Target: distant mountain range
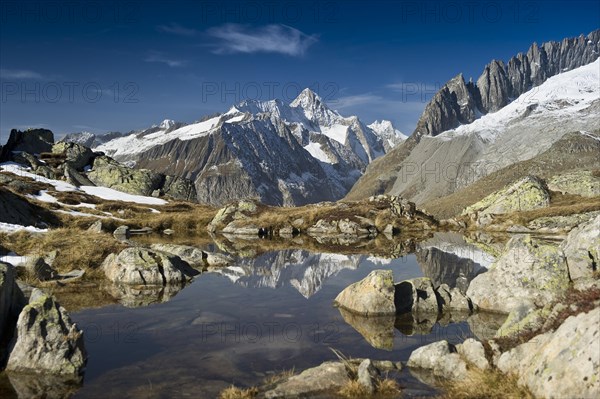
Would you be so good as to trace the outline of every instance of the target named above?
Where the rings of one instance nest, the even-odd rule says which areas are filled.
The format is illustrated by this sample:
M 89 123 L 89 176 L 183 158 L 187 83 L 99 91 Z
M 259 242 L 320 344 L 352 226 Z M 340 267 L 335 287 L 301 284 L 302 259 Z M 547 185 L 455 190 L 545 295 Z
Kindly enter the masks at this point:
M 64 139 L 90 146 L 130 166 L 187 178 L 194 182 L 198 201 L 216 205 L 243 198 L 254 198 L 267 204 L 288 206 L 341 199 L 356 200 L 379 194 L 399 195 L 426 207 L 434 203 L 441 216 L 451 216 L 464 201 L 451 205 L 439 203 L 494 173 L 502 175 L 486 186 L 478 186 L 476 194 L 468 193 L 471 200 L 478 200 L 512 178 L 517 179 L 530 171 L 509 168 L 540 157 L 536 165 L 547 165 L 538 172 L 549 176 L 560 171 L 560 164 L 543 162 L 548 151 L 559 156 L 566 168 L 581 168 L 581 160 L 593 160 L 585 165 L 589 168 L 600 167 L 600 161 L 594 161 L 594 153 L 600 132 L 600 60 L 600 29 L 585 36 L 532 45 L 526 53 L 520 53 L 506 62 L 494 60 L 487 65 L 476 82 L 466 82 L 461 73 L 444 85 L 427 105 L 412 134 L 406 137 L 387 120 L 366 125 L 356 116 L 345 117 L 330 109 L 317 94 L 306 88 L 290 105 L 278 100 L 241 102 L 223 113 L 210 116 L 189 125 L 167 120 L 146 130 L 97 136 L 87 133 L 69 135 Z
M 376 122 L 368 127 L 357 116 L 344 117 L 329 108 L 320 97 L 309 89 L 305 89 L 288 105 L 279 100 L 265 101 L 245 101 L 232 107 L 228 111 L 188 125 L 169 120 L 145 130 L 126 134 L 110 133 L 106 136 L 98 136 L 87 133 L 67 135 L 63 140 L 77 142 L 103 152 L 119 161 L 129 165 L 188 178 L 195 182 L 198 201 L 217 205 L 229 201 L 244 198 L 255 198 L 266 204 L 281 205 L 299 205 L 322 201 L 332 201 L 342 198 L 362 174 L 369 163 L 407 138 L 388 121 Z

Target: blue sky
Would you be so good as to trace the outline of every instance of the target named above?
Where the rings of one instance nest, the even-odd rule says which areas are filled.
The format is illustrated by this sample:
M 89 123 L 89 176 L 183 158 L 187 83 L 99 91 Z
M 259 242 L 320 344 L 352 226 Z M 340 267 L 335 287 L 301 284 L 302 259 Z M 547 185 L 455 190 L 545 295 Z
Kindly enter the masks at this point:
M 460 72 L 476 80 L 485 64 L 494 59 L 506 60 L 531 44 L 589 33 L 600 26 L 600 6 L 598 1 L 451 1 L 288 1 L 196 2 L 132 1 L 112 2 L 100 1 L 78 2 L 5 0 L 0 3 L 0 141 L 5 142 L 11 129 L 38 126 L 52 129 L 56 135 L 84 130 L 96 133 L 131 130 L 150 126 L 166 118 L 191 122 L 211 113 L 223 111 L 244 98 L 269 99 L 275 97 L 290 102 L 303 87 L 310 87 L 343 115 L 357 115 L 367 124 L 376 119 L 390 119 L 402 131 L 410 133 L 426 103 L 439 86 Z

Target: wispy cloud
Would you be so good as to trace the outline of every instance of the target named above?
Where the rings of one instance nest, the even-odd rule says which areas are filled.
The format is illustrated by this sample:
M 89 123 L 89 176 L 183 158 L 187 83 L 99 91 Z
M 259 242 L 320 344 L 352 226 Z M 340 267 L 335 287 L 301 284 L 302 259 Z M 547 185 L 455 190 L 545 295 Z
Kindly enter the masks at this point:
M 339 109 L 342 109 L 362 105 L 367 105 L 375 103 L 380 103 L 384 99 L 380 96 L 368 93 L 363 94 L 344 96 L 338 98 L 330 101 L 330 104 Z
M 212 52 L 219 54 L 246 53 L 255 53 L 259 52 L 272 53 L 278 53 L 291 56 L 302 56 L 312 44 L 318 41 L 318 35 L 308 35 L 290 26 L 272 24 L 254 28 L 246 25 L 234 24 L 226 24 L 221 26 L 210 28 L 207 32 L 209 35 L 219 40 Z
M 155 51 L 151 51 L 148 55 L 144 60 L 146 62 L 164 63 L 170 67 L 181 67 L 186 65 L 188 61 L 178 59 L 174 59 L 165 55 L 165 54 Z
M 29 70 L 18 70 L 0 69 L 0 78 L 4 79 L 23 80 L 41 80 L 45 78 L 39 73 Z
M 186 36 L 191 37 L 196 35 L 200 32 L 192 28 L 187 28 L 180 25 L 176 23 L 172 23 L 168 25 L 160 25 L 156 27 L 158 31 L 171 34 L 182 36 Z

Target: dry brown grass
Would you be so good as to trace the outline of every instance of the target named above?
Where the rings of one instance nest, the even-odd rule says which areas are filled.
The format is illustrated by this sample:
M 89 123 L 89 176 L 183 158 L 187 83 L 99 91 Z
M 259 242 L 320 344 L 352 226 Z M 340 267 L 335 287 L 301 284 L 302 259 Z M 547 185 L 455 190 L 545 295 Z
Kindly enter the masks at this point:
M 386 398 L 389 397 L 396 397 L 401 394 L 401 390 L 398 382 L 394 380 L 389 378 L 384 378 L 386 379 L 379 380 L 376 385 L 376 390 L 378 397 Z
M 550 207 L 528 211 L 508 213 L 507 214 L 497 215 L 495 223 L 501 223 L 508 220 L 518 224 L 525 225 L 534 220 L 543 217 L 549 217 L 566 216 L 596 211 L 600 211 L 600 197 L 587 198 L 576 195 L 568 195 L 552 192 Z
M 127 224 L 132 228 L 150 227 L 157 231 L 161 231 L 165 229 L 172 229 L 178 232 L 193 232 L 206 234 L 206 226 L 214 217 L 217 211 L 214 207 L 189 203 L 178 202 L 154 208 L 162 213 L 145 213 L 142 215 L 137 214 L 127 218 Z
M 533 399 L 534 397 L 528 389 L 518 385 L 517 378 L 511 375 L 506 375 L 495 369 L 483 371 L 477 368 L 473 368 L 468 371 L 468 375 L 465 380 L 457 381 L 448 381 L 443 384 L 444 393 L 438 398 L 445 399 L 453 399 L 457 398 L 466 399 Z
M 13 234 L 0 236 L 0 242 L 2 246 L 21 255 L 36 256 L 44 257 L 54 250 L 59 251 L 53 266 L 58 272 L 65 272 L 75 269 L 94 270 L 100 265 L 108 254 L 116 253 L 125 248 L 125 245 L 116 240 L 109 233 L 96 233 L 86 232 L 73 228 L 59 228 L 50 230 L 43 234 L 33 234 L 23 231 L 17 232 Z
M 346 398 L 352 398 L 350 399 L 359 398 L 363 398 L 371 396 L 368 390 L 361 384 L 356 380 L 350 380 L 337 392 L 339 396 Z
M 295 374 L 295 368 L 293 368 L 289 370 L 285 370 L 277 373 L 271 374 L 264 379 L 263 381 L 265 385 L 273 385 L 278 383 L 291 377 Z
M 258 393 L 258 389 L 254 387 L 248 388 L 246 389 L 238 388 L 232 385 L 231 387 L 224 389 L 226 390 L 221 391 L 218 397 L 220 399 L 253 399 L 257 397 Z

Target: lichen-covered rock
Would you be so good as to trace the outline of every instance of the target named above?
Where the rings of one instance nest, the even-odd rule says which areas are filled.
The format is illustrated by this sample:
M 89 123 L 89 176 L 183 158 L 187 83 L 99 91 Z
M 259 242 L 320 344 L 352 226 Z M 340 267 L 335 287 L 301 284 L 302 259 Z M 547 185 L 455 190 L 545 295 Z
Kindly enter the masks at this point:
M 125 284 L 153 285 L 181 284 L 199 273 L 178 257 L 169 253 L 138 247 L 132 247 L 121 251 L 118 255 L 112 254 L 107 257 L 101 266 L 107 278 L 113 282 Z
M 229 204 L 220 209 L 219 210 L 207 226 L 207 230 L 212 233 L 217 232 L 222 232 L 225 227 L 236 221 L 240 222 L 249 219 L 249 217 L 257 212 L 257 204 L 250 200 L 241 200 L 236 203 Z M 242 227 L 242 224 L 235 224 L 230 227 L 231 232 L 235 226 Z
M 554 176 L 548 181 L 548 188 L 551 190 L 571 194 L 579 195 L 585 197 L 593 197 L 600 196 L 600 176 L 597 172 L 582 170 L 578 170 Z
M 482 343 L 472 338 L 467 338 L 463 343 L 456 345 L 457 352 L 466 360 L 478 368 L 482 370 L 487 370 L 490 366 L 488 360 L 487 360 L 484 347 Z
M 106 156 L 99 156 L 94 159 L 92 170 L 88 172 L 87 176 L 94 184 L 115 189 L 124 192 L 136 195 L 141 195 L 150 196 L 153 191 L 161 187 L 164 176 L 148 170 L 141 170 L 129 168 Z
M 103 225 L 101 220 L 98 220 L 92 224 L 87 230 L 88 231 L 94 233 L 102 233 L 103 229 Z
M 338 390 L 346 384 L 351 381 L 345 366 L 342 362 L 326 362 L 316 367 L 305 370 L 301 373 L 291 377 L 280 383 L 274 388 L 265 393 L 265 398 L 271 399 L 286 398 L 311 397 L 318 393 L 327 392 Z
M 214 266 L 225 266 L 232 263 L 233 259 L 227 255 L 223 254 L 205 252 L 196 247 L 184 245 L 166 244 L 157 243 L 150 245 L 152 249 L 169 253 L 179 257 L 193 267 Z
M 589 312 L 570 317 L 555 331 L 539 335 L 509 351 L 502 354 L 498 361 L 498 368 L 505 373 L 511 373 L 516 375 L 520 384 L 527 386 L 536 397 L 561 398 L 566 397 L 597 398 L 600 391 L 600 339 L 600 308 L 595 308 Z
M 525 235 L 514 237 L 507 243 L 505 252 L 491 267 L 488 271 L 475 277 L 471 282 L 466 294 L 474 304 L 481 309 L 507 313 L 519 307 L 524 306 L 532 308 L 543 306 L 563 293 L 569 287 L 569 276 L 564 254 L 557 246 Z
M 454 346 L 443 340 L 419 348 L 412 352 L 406 366 L 413 368 L 427 369 L 432 371 L 434 375 L 442 378 L 455 380 L 465 379 L 467 371 L 465 362 L 456 351 Z
M 459 290 L 457 287 L 451 288 L 446 284 L 441 284 L 437 289 L 437 294 L 438 302 L 440 302 L 440 306 L 443 311 L 450 310 L 454 310 L 468 312 L 472 311 L 473 307 L 470 299 Z
M 362 280 L 347 287 L 335 298 L 335 304 L 352 312 L 364 315 L 387 315 L 396 313 L 396 307 L 394 302 L 395 290 L 392 271 L 388 270 L 375 270 Z
M 466 208 L 462 214 L 476 214 L 480 217 L 486 215 L 507 213 L 521 211 L 525 211 L 548 207 L 550 203 L 550 195 L 545 183 L 543 180 L 535 176 L 526 176 L 526 177 L 508 186 L 501 190 L 489 195 L 480 201 Z
M 583 277 L 591 277 L 594 272 L 597 271 L 600 264 L 600 216 L 598 216 L 580 225 L 571 231 L 561 245 L 567 259 L 569 273 L 572 281 Z
M 29 300 L 29 304 L 24 307 L 19 316 L 16 331 L 16 336 L 11 344 L 10 353 L 6 369 L 12 371 L 35 373 L 65 375 L 79 375 L 83 372 L 87 359 L 82 332 L 71 320 L 67 313 L 52 297 L 45 294 L 38 289 L 34 289 Z
M 403 281 L 395 286 L 395 292 L 396 304 L 398 313 L 411 312 L 438 313 L 440 310 L 440 304 L 434 287 L 430 278 L 422 277 Z
M 76 170 L 83 170 L 84 167 L 90 164 L 94 156 L 93 151 L 89 148 L 82 145 L 70 142 L 64 142 L 60 141 L 52 146 L 52 153 L 66 156 L 65 161 L 71 165 Z

